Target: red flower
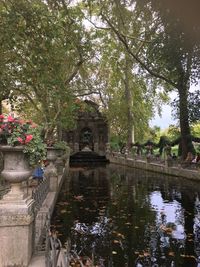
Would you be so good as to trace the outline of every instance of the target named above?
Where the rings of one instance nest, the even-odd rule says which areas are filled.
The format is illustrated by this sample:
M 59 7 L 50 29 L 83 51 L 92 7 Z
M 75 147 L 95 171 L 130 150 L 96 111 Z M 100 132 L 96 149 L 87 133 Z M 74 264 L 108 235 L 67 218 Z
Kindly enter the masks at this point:
M 3 120 L 4 119 L 4 115 L 0 114 L 0 120 Z
M 7 117 L 7 121 L 10 122 L 14 122 L 16 120 L 11 116 L 10 115 Z
M 18 137 L 17 139 L 22 145 L 24 143 L 23 139 L 20 137 Z
M 26 135 L 25 144 L 30 142 L 33 138 L 33 135 Z

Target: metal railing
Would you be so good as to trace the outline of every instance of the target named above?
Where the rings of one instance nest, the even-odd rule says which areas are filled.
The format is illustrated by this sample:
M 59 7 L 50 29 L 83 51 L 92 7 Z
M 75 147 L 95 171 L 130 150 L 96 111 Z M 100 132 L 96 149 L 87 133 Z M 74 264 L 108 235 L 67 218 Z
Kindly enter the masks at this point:
M 38 182 L 38 186 L 37 187 L 33 189 L 32 194 L 32 198 L 34 199 L 35 203 L 35 211 L 37 214 L 37 211 L 41 208 L 42 204 L 44 201 L 49 191 L 50 187 L 50 177 L 46 177 L 45 175 L 42 181 L 39 180 Z
M 69 248 L 64 250 L 64 249 L 62 246 L 61 242 L 58 238 L 55 231 L 51 231 L 50 226 L 50 217 L 48 217 L 46 221 L 45 229 L 46 229 L 45 249 L 45 266 L 48 267 L 68 267 L 70 266 L 69 261 Z

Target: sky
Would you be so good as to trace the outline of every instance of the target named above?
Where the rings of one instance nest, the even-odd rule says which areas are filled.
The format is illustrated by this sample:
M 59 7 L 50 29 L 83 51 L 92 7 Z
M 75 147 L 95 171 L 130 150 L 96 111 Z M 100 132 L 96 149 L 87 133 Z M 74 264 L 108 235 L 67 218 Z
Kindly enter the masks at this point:
M 162 117 L 160 117 L 156 112 L 155 118 L 150 121 L 150 125 L 151 127 L 155 126 L 159 126 L 161 129 L 165 129 L 169 127 L 169 125 L 173 124 L 175 125 L 177 124 L 177 120 L 174 120 L 172 117 L 172 110 L 170 105 L 163 105 L 162 110 Z M 199 90 L 200 92 L 200 81 L 197 86 L 191 86 L 191 87 L 190 91 Z M 177 95 L 177 94 L 173 92 L 170 96 L 171 100 L 175 99 Z
M 164 105 L 162 108 L 162 117 L 161 117 L 157 114 L 156 114 L 154 119 L 150 121 L 150 125 L 151 127 L 155 126 L 159 126 L 161 129 L 165 129 L 169 127 L 169 125 L 174 124 L 178 123 L 176 122 L 178 121 L 173 120 L 171 113 L 171 111 L 172 111 L 170 106 L 168 105 Z

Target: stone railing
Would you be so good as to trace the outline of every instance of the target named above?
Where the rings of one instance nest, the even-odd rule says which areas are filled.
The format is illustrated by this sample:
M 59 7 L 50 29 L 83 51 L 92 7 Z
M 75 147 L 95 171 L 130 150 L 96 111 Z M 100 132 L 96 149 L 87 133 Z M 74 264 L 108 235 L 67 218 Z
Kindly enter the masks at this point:
M 168 167 L 176 167 L 191 170 L 196 170 L 200 169 L 200 162 L 196 163 L 192 162 L 187 162 L 179 160 L 181 159 L 175 158 L 177 159 L 169 158 L 165 158 L 165 159 L 155 155 L 148 155 L 150 156 L 142 155 L 133 155 L 129 153 L 125 153 L 123 154 L 118 152 L 114 152 L 110 154 L 113 156 L 122 157 L 126 159 L 132 159 L 136 161 L 144 161 L 144 162 L 157 164 L 164 165 Z
M 137 168 L 141 169 L 155 172 L 162 173 L 174 176 L 187 178 L 195 180 L 200 180 L 200 164 L 194 163 L 188 163 L 182 162 L 177 159 L 170 159 L 163 161 L 156 160 L 151 158 L 147 159 L 147 158 L 144 159 L 135 157 L 125 156 L 124 154 L 116 153 L 110 153 L 108 156 L 110 162 L 115 164 L 124 165 L 130 167 Z

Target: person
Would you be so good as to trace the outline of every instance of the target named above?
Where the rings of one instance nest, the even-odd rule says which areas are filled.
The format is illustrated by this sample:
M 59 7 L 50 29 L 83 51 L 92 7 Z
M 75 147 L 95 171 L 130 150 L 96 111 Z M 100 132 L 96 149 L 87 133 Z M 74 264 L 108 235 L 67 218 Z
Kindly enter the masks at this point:
M 165 153 L 167 158 L 170 157 L 171 157 L 171 145 L 167 144 L 166 145 L 164 148 Z
M 196 163 L 200 163 L 200 153 L 197 153 L 196 159 Z
M 194 158 L 192 162 L 195 163 L 200 163 L 200 153 L 197 153 L 196 157 Z
M 175 153 L 172 154 L 172 159 L 177 159 L 177 157 Z
M 184 161 L 182 166 L 186 168 L 189 168 L 193 166 L 192 164 L 194 159 L 194 157 L 192 153 L 192 152 L 189 151 L 187 154 L 187 156 L 185 160 Z
M 42 167 L 38 167 L 36 168 L 35 168 L 32 177 L 33 175 L 33 179 L 38 180 L 38 182 L 41 182 L 43 179 L 44 171 Z
M 193 161 L 194 157 L 192 153 L 193 152 L 188 152 L 187 156 L 185 160 L 185 162 L 190 163 Z

